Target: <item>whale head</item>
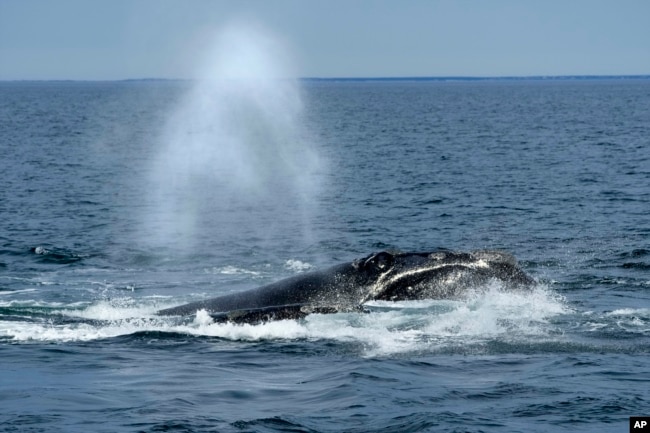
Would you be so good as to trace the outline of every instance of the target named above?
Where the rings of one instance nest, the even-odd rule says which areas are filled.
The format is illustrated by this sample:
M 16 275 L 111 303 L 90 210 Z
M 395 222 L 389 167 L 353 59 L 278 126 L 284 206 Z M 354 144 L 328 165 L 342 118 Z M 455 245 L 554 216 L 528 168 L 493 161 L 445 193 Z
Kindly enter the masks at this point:
M 432 252 L 394 253 L 385 251 L 379 252 L 353 262 L 355 268 L 367 276 L 369 288 L 366 300 L 381 300 L 392 301 L 430 299 L 447 299 L 457 297 L 469 290 L 486 286 L 490 281 L 494 280 L 510 289 L 515 288 L 528 288 L 535 284 L 534 280 L 523 272 L 512 255 L 498 251 L 485 251 L 457 252 L 441 250 Z

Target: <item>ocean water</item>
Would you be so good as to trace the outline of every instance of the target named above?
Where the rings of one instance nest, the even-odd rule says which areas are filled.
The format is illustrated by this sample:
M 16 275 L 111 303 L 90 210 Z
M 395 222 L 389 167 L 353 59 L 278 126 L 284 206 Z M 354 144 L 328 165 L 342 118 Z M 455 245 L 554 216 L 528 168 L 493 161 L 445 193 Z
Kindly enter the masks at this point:
M 79 82 L 4 82 L 0 87 L 0 432 L 413 432 L 425 431 L 516 432 L 627 432 L 629 416 L 650 416 L 650 79 L 600 80 L 266 82 L 260 87 L 232 84 L 206 86 L 177 81 Z M 158 309 L 253 287 L 386 249 L 429 250 L 440 247 L 462 250 L 493 248 L 510 251 L 540 284 L 531 294 L 507 293 L 496 285 L 461 301 L 374 302 L 370 314 L 313 315 L 301 320 L 252 325 L 215 324 L 202 314 L 185 320 L 154 315 Z

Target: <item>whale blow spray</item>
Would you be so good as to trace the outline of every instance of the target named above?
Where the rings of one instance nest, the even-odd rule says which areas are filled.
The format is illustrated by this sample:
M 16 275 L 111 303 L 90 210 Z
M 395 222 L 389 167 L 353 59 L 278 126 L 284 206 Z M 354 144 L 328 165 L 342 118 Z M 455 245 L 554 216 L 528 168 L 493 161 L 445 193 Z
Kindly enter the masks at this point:
M 147 218 L 148 230 L 158 245 L 195 248 L 204 242 L 203 247 L 231 247 L 238 244 L 259 246 L 266 242 L 312 242 L 311 220 L 314 215 L 322 162 L 318 155 L 306 124 L 299 84 L 292 73 L 290 62 L 283 45 L 273 36 L 254 27 L 238 25 L 226 28 L 217 35 L 205 58 L 187 95 L 169 119 L 162 135 L 162 149 L 154 165 L 151 176 L 154 213 Z

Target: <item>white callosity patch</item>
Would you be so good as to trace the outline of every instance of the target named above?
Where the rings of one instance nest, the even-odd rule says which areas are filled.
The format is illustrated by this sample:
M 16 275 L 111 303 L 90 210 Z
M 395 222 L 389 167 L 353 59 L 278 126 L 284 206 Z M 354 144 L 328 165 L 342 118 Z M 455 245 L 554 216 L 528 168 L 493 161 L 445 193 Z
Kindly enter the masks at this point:
M 467 253 L 462 253 L 447 251 L 440 251 L 420 256 L 424 262 L 412 265 L 399 266 L 400 253 L 395 256 L 396 264 L 383 273 L 371 287 L 368 294 L 363 300 L 382 299 L 398 300 L 406 297 L 413 299 L 434 298 L 453 298 L 463 295 L 469 290 L 475 289 L 481 286 L 486 286 L 491 278 L 505 283 L 513 277 L 513 283 L 517 277 L 517 261 L 510 253 L 495 250 L 477 250 Z
M 429 273 L 446 268 L 470 269 L 485 269 L 489 268 L 489 264 L 484 260 L 480 259 L 472 262 L 465 261 L 438 263 L 423 264 L 415 268 L 410 268 L 406 270 L 396 269 L 392 269 L 381 275 L 372 287 L 366 300 L 374 299 L 387 289 L 386 288 L 394 285 L 401 280 L 409 279 L 415 276 Z M 441 281 L 442 284 L 451 285 L 456 284 L 461 276 L 458 272 L 452 272 L 444 277 L 446 280 Z

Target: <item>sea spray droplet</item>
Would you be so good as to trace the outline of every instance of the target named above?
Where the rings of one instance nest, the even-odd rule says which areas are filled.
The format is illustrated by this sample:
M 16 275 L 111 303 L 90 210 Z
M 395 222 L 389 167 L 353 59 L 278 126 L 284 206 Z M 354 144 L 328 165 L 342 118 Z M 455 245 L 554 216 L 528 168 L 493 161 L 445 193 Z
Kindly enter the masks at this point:
M 205 309 L 202 309 L 197 311 L 194 321 L 195 324 L 201 326 L 207 326 L 214 323 L 214 321 L 210 315 L 209 315 Z

